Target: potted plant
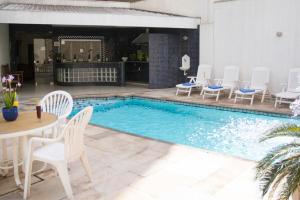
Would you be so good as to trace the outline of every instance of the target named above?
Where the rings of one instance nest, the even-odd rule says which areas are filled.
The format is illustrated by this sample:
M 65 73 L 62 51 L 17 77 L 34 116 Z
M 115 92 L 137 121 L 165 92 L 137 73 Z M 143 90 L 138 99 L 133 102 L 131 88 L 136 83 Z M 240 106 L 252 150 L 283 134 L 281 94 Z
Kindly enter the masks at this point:
M 267 196 L 271 199 L 280 200 L 288 200 L 291 196 L 295 200 L 299 199 L 300 173 L 300 126 L 296 125 L 282 125 L 284 126 L 277 127 L 268 132 L 260 141 L 265 141 L 276 138 L 283 137 L 288 137 L 293 139 L 291 143 L 283 144 L 279 145 L 271 150 L 262 160 L 260 160 L 257 166 L 256 179 L 259 180 L 262 191 L 262 196 Z
M 15 87 L 16 88 L 12 88 L 12 81 L 14 80 L 14 76 L 10 75 L 2 77 L 2 84 L 4 85 L 2 93 L 3 93 L 3 97 L 4 107 L 2 108 L 2 112 L 3 118 L 7 121 L 14 121 L 17 119 L 18 115 L 18 104 L 19 106 L 17 95 L 17 87 L 19 87 L 22 85 L 19 83 L 17 83 Z

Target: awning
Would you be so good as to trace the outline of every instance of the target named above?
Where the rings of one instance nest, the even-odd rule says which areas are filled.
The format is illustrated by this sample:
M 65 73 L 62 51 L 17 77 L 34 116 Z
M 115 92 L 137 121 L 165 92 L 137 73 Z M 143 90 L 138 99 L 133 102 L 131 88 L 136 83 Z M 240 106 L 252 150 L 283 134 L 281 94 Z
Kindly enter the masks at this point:
M 52 5 L 26 4 L 6 3 L 0 5 L 0 23 L 19 24 L 36 24 L 59 25 L 86 26 L 99 26 L 122 27 L 140 27 L 175 28 L 196 29 L 200 23 L 200 18 L 195 18 L 166 14 L 146 11 L 124 8 L 115 8 L 93 7 L 66 6 L 62 5 Z

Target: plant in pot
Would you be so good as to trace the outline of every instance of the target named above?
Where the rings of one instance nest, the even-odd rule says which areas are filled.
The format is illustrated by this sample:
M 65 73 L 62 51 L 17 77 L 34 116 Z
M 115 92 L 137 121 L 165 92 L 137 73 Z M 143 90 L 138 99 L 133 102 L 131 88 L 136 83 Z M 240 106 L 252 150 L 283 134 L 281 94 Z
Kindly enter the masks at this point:
M 256 179 L 259 181 L 263 196 L 268 196 L 269 199 L 280 200 L 288 200 L 290 197 L 294 200 L 300 199 L 299 193 L 300 179 L 300 126 L 296 125 L 283 125 L 270 130 L 261 140 L 261 142 L 277 138 L 288 138 L 293 139 L 288 143 L 279 145 L 271 150 L 262 160 L 260 160 L 256 168 Z
M 19 105 L 17 95 L 17 88 L 21 86 L 20 82 L 16 84 L 14 89 L 12 86 L 12 81 L 14 80 L 14 76 L 10 75 L 9 75 L 7 76 L 2 77 L 2 84 L 4 85 L 2 93 L 3 93 L 3 97 L 4 107 L 2 108 L 2 112 L 3 118 L 7 121 L 14 121 L 17 119 L 18 115 L 18 107 Z

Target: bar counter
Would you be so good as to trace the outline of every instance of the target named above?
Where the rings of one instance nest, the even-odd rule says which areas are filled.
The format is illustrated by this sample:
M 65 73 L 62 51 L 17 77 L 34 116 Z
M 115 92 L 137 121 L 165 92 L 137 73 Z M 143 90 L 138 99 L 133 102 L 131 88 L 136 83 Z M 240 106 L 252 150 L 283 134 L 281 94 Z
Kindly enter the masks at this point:
M 55 80 L 56 84 L 64 86 L 79 85 L 93 85 L 114 86 L 124 86 L 125 82 L 125 68 L 123 62 L 78 62 L 74 63 L 70 62 L 66 62 L 64 63 L 55 63 Z

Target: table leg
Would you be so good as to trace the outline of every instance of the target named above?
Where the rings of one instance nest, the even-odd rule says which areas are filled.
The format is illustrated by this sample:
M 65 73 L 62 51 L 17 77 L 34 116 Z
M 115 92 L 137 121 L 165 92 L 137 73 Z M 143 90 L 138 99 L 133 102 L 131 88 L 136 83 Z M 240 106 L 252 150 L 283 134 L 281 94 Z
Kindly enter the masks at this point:
M 22 149 L 23 153 L 22 151 L 23 159 L 22 171 L 25 175 L 26 169 L 25 171 L 26 167 L 26 163 L 27 159 L 28 154 L 27 156 L 28 150 L 28 136 L 23 136 L 22 139 Z
M 19 168 L 18 170 L 19 165 L 18 154 L 19 153 L 18 150 L 18 138 L 14 138 L 13 141 L 13 162 L 14 172 L 14 176 L 16 184 L 18 187 L 21 186 L 21 183 L 19 175 Z

